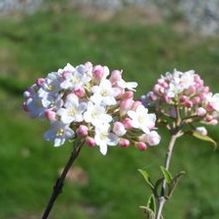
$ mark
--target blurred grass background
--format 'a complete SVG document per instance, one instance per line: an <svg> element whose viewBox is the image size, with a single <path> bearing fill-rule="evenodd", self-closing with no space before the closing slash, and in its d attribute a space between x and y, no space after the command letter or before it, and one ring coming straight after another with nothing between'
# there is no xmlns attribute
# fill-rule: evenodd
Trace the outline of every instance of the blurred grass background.
<svg viewBox="0 0 219 219"><path fill-rule="evenodd" d="M42 139L42 135L48 126L41 121L32 120L21 110L22 98L22 92L39 77L46 76L48 72L54 71L68 63L75 65L89 61L95 64L107 65L112 69L123 69L125 78L130 81L135 81L139 82L137 97L151 88L160 74L175 68L184 71L191 69L195 69L215 92L219 91L218 83L219 75L219 37L204 38L185 32L177 32L173 27L173 22L169 20L155 25L136 22L128 15L121 14L107 21L102 22L81 16L78 11L69 9L55 10L50 8L30 16L5 17L0 19L0 167L0 219L32 219L39 218L46 203L59 170L65 163L71 148L70 143L57 149ZM111 148L106 157L102 156L97 149L84 148L76 165L81 168L87 179L87 183L81 183L73 180L67 180L63 193L59 198L52 213L51 218L56 219L79 219L98 218L111 219L144 218L143 212L137 207L146 203L149 191L137 170L144 167L156 177L160 165L163 161L165 150L169 137L165 130L161 132L164 137L160 145L145 152L140 152L133 147L127 149ZM218 172L219 160L219 151L214 152L208 145L190 137L186 137L178 143L172 165L172 171L185 170L187 174L179 185L172 200L166 206L164 216L168 219L219 219L219 176ZM214 127L209 130L210 134L214 139L219 140L218 127Z"/></svg>

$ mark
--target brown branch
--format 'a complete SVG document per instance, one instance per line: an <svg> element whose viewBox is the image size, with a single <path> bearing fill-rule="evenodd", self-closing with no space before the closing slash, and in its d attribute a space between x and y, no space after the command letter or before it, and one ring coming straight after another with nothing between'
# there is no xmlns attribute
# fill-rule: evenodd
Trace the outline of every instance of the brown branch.
<svg viewBox="0 0 219 219"><path fill-rule="evenodd" d="M47 219L54 204L57 198L62 191L62 190L64 183L65 178L69 170L74 162L77 158L84 143L85 142L77 141L74 145L69 159L65 166L65 167L62 173L58 179L57 180L53 188L53 190L49 200L46 208L41 219Z"/></svg>

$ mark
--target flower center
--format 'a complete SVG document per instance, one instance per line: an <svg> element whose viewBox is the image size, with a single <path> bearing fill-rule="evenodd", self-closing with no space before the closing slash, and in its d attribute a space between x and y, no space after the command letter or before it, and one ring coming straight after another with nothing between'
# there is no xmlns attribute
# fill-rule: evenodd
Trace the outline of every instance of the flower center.
<svg viewBox="0 0 219 219"><path fill-rule="evenodd" d="M61 128L57 130L56 135L58 137L60 137L64 135L64 129Z"/></svg>

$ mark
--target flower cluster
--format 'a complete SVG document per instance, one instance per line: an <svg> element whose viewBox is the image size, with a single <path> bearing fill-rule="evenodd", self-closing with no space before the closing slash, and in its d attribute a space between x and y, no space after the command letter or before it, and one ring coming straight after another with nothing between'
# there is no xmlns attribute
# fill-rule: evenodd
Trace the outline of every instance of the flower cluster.
<svg viewBox="0 0 219 219"><path fill-rule="evenodd" d="M55 146L59 146L65 143L66 140L71 140L77 137L84 138L88 146L99 146L101 153L105 155L107 152L107 146L119 145L125 147L133 144L141 150L145 150L148 145L157 145L161 138L155 130L155 124L156 118L155 114L150 114L147 109L143 106L141 102L133 100L133 95L138 83L134 82L126 82L122 77L122 71L116 70L110 72L108 67L99 65L95 66L88 62L75 67L69 64L62 69L60 69L56 72L49 73L46 78L39 78L28 90L24 92L24 96L25 100L23 105L25 110L33 117L45 118L50 121L51 128L44 134L44 138L49 141L53 141Z"/></svg>
<svg viewBox="0 0 219 219"><path fill-rule="evenodd" d="M202 122L206 124L215 125L218 123L219 107L219 94L213 94L208 87L204 85L204 82L199 75L192 70L185 72L181 72L174 69L173 73L167 73L158 80L154 87L152 91L141 97L144 104L154 107L156 111L166 116L174 118L177 116L177 112L186 122ZM179 112L175 109L178 108Z"/></svg>

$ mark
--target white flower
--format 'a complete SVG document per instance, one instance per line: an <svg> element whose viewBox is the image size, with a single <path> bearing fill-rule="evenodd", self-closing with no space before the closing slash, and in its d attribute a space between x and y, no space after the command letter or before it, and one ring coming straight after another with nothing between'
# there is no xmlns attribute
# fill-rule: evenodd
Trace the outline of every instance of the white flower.
<svg viewBox="0 0 219 219"><path fill-rule="evenodd" d="M67 64L63 69L59 69L58 72L61 76L64 72L69 72L73 73L75 70L75 69L71 64L67 63Z"/></svg>
<svg viewBox="0 0 219 219"><path fill-rule="evenodd" d="M44 135L45 140L50 141L54 141L54 146L57 147L64 144L66 140L67 140L74 137L74 131L67 125L59 121L55 121L51 123L51 129L47 131Z"/></svg>
<svg viewBox="0 0 219 219"><path fill-rule="evenodd" d="M114 134L109 131L109 125L104 125L106 126L98 127L95 130L95 136L94 138L97 146L98 145L100 148L100 152L104 155L106 155L107 151L107 146L114 146L118 144L119 138Z"/></svg>
<svg viewBox="0 0 219 219"><path fill-rule="evenodd" d="M170 72L166 73L166 76L162 76L162 78L170 81L169 86L169 87L166 92L167 92L167 97L172 98L176 97L179 93L183 92L184 90L189 88L190 86L194 85L194 71L192 70L188 71L184 73L176 70L175 68L173 74L169 73Z"/></svg>
<svg viewBox="0 0 219 219"><path fill-rule="evenodd" d="M131 110L127 112L128 116L132 119L132 126L135 128L141 129L143 132L148 133L150 132L150 129L154 128L156 119L156 115L154 114L150 114L148 113L148 109L143 106L144 105L139 105L136 110L137 111L133 111Z"/></svg>
<svg viewBox="0 0 219 219"><path fill-rule="evenodd" d="M86 109L87 104L83 102L81 103L80 104L77 96L73 94L69 94L66 98L66 101L64 105L65 107L66 108L62 108L57 111L57 115L59 115L63 123L68 124L74 121L75 122L82 122L83 120L83 116L82 114Z"/></svg>
<svg viewBox="0 0 219 219"><path fill-rule="evenodd" d="M189 70L191 71L188 71L182 74L180 81L181 85L182 85L183 89L187 89L192 86L194 85L194 72L195 74L194 70Z"/></svg>
<svg viewBox="0 0 219 219"><path fill-rule="evenodd" d="M63 89L74 89L80 87L85 84L89 81L91 80L91 72L89 68L88 68L84 65L80 65L75 68L73 67L69 64L67 64L67 66L62 70L61 68L59 71L63 76L64 80L60 83L60 87Z"/></svg>
<svg viewBox="0 0 219 219"><path fill-rule="evenodd" d="M95 126L101 126L103 124L108 123L112 121L112 117L108 114L106 114L105 109L103 106L96 105L91 102L88 102L87 109L85 113L84 114L84 118L85 122L90 123Z"/></svg>
<svg viewBox="0 0 219 219"><path fill-rule="evenodd" d="M152 146L157 145L160 143L161 138L159 134L155 131L150 131L152 132L148 133L146 139L147 137L147 143Z"/></svg>
<svg viewBox="0 0 219 219"><path fill-rule="evenodd" d="M91 88L91 90L93 94L91 97L91 102L92 100L95 104L100 105L102 104L104 106L114 105L116 104L116 100L115 97L117 94L117 89L112 87L112 85L110 81L108 80L104 80L98 85L100 86L95 86Z"/></svg>
<svg viewBox="0 0 219 219"><path fill-rule="evenodd" d="M53 73L49 73L47 77L46 77L44 82L42 84L39 90L38 89L38 93L39 97L43 98L46 95L48 95L48 93L55 95L56 94L61 90L60 83L60 75L56 72L51 72Z"/></svg>
<svg viewBox="0 0 219 219"><path fill-rule="evenodd" d="M40 98L36 95L33 96L27 99L25 104L28 111L33 118L38 117L43 118L44 116L45 111L45 107L42 104L42 99Z"/></svg>
<svg viewBox="0 0 219 219"><path fill-rule="evenodd" d="M208 98L208 100L213 109L219 112L219 93L217 93L212 96Z"/></svg>
<svg viewBox="0 0 219 219"><path fill-rule="evenodd" d="M172 98L176 97L177 95L183 91L183 88L180 83L178 84L174 82L172 82L169 84L169 88L167 90L167 97Z"/></svg>
<svg viewBox="0 0 219 219"><path fill-rule="evenodd" d="M61 108L63 104L62 95L60 95L56 94L56 95L52 93L45 93L45 94L41 99L41 100L43 107L48 108L46 109L50 108L57 109Z"/></svg>
<svg viewBox="0 0 219 219"><path fill-rule="evenodd" d="M207 129L204 127L197 127L196 130L198 133L204 136L206 136L208 133Z"/></svg>
<svg viewBox="0 0 219 219"><path fill-rule="evenodd" d="M138 85L138 83L136 82L127 82L122 79L118 81L117 80L117 84L120 88L125 89L132 90L133 91L137 91L135 89Z"/></svg>
<svg viewBox="0 0 219 219"><path fill-rule="evenodd" d="M92 76L92 68L87 65L80 65L76 67L76 71L82 75L82 80L84 85L85 84L87 83L91 80Z"/></svg>

